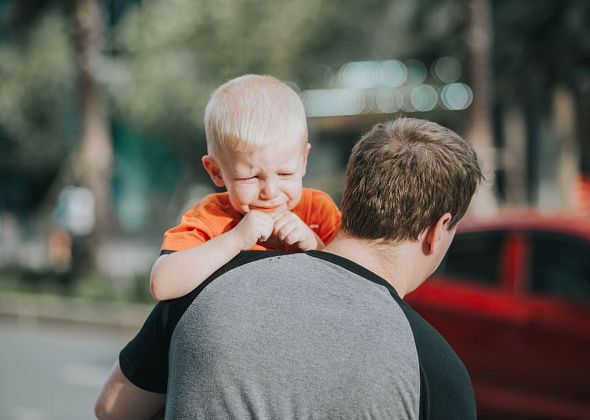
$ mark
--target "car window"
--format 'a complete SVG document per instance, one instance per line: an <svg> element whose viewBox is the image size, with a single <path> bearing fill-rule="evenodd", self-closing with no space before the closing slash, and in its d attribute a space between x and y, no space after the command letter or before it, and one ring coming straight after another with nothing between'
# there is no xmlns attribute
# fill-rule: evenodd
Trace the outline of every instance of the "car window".
<svg viewBox="0 0 590 420"><path fill-rule="evenodd" d="M499 272L503 253L505 233L497 231L490 231L488 232L475 232L457 233L451 246L437 273L443 275L473 283L492 285L499 283Z"/></svg>
<svg viewBox="0 0 590 420"><path fill-rule="evenodd" d="M530 232L530 246L529 285L532 292L590 302L590 243L580 238L551 232Z"/></svg>

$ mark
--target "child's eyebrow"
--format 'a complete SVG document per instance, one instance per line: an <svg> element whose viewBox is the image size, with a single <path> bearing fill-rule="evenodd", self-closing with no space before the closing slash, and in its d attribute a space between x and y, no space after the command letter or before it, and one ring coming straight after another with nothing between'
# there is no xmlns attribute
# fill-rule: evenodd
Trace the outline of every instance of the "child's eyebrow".
<svg viewBox="0 0 590 420"><path fill-rule="evenodd" d="M253 176L257 174L257 172L252 170L245 170L241 171L236 171L234 174L235 176L239 178L243 178Z"/></svg>
<svg viewBox="0 0 590 420"><path fill-rule="evenodd" d="M279 166L277 170L277 171L284 172L290 172L295 171L301 166L298 164L291 164L289 165Z"/></svg>

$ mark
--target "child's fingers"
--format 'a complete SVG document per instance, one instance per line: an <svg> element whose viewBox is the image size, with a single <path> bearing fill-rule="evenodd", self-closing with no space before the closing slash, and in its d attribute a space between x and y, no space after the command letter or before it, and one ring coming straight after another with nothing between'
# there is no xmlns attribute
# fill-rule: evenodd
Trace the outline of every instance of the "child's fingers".
<svg viewBox="0 0 590 420"><path fill-rule="evenodd" d="M272 228L270 231L267 229L261 229L260 232L258 239L259 242L263 242L267 240L268 240L272 233Z"/></svg>
<svg viewBox="0 0 590 420"><path fill-rule="evenodd" d="M246 214L243 219L238 225L240 227L240 231L245 238L249 238L247 241L249 246L257 241L265 241L271 236L274 226L274 219L265 213L256 211L251 211Z"/></svg>
<svg viewBox="0 0 590 420"><path fill-rule="evenodd" d="M287 224L292 223L290 219L286 217L282 217L274 222L274 230L275 234L278 234Z"/></svg>
<svg viewBox="0 0 590 420"><path fill-rule="evenodd" d="M302 235L300 231L296 229L295 229L288 234L287 234L283 241L289 245L293 245L297 243L302 240Z"/></svg>
<svg viewBox="0 0 590 420"><path fill-rule="evenodd" d="M272 218L267 218L269 219L263 220L261 221L260 228L260 241L265 241L270 237L273 232L274 228L274 224Z"/></svg>
<svg viewBox="0 0 590 420"><path fill-rule="evenodd" d="M297 224L292 222L286 222L276 233L276 234L281 240L285 241L288 235L289 235L297 229Z"/></svg>
<svg viewBox="0 0 590 420"><path fill-rule="evenodd" d="M286 210L275 214L272 214L272 217L275 222L275 223L279 220L284 218L289 215L290 211Z"/></svg>
<svg viewBox="0 0 590 420"><path fill-rule="evenodd" d="M248 212L246 216L250 216L251 217L255 220L260 220L264 221L268 223L274 224L274 218L270 215L269 214L254 210Z"/></svg>

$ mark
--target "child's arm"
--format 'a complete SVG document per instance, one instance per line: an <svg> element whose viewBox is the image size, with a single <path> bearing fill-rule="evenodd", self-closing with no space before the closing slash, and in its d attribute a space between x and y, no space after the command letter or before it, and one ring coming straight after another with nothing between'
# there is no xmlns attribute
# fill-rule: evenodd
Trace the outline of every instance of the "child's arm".
<svg viewBox="0 0 590 420"><path fill-rule="evenodd" d="M153 297L158 300L166 300L176 298L185 295L197 287L214 272L234 257L242 250L250 249L258 240L265 240L272 234L274 221L268 214L256 211L252 211L245 215L238 225L231 230L208 241L192 248L159 257L153 265L150 278L150 289Z"/></svg>
<svg viewBox="0 0 590 420"><path fill-rule="evenodd" d="M280 239L289 245L296 245L301 251L314 250L321 250L325 245L318 235L315 234L297 215L290 211L286 211L274 216L274 234Z"/></svg>

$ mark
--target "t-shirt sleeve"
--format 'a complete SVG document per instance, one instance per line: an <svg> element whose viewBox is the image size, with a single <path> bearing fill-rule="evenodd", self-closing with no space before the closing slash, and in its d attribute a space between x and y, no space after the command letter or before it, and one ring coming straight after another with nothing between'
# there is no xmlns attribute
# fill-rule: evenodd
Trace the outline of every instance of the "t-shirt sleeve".
<svg viewBox="0 0 590 420"><path fill-rule="evenodd" d="M313 212L319 226L318 235L326 245L327 244L332 241L340 227L341 223L341 213L334 201L329 195L323 192L318 191L314 194L313 201L314 199Z"/></svg>
<svg viewBox="0 0 590 420"><path fill-rule="evenodd" d="M420 419L437 419L472 420L477 419L475 399L471 382L469 375L464 365L454 351L442 336L408 305L402 301L398 301L410 324L416 344L420 366L421 383L420 396Z"/></svg>
<svg viewBox="0 0 590 420"><path fill-rule="evenodd" d="M162 251L180 251L188 249L201 244L211 239L214 235L206 221L199 217L194 208L183 214L180 224L172 228L165 232L161 248Z"/></svg>
<svg viewBox="0 0 590 420"><path fill-rule="evenodd" d="M160 302L155 306L140 331L123 349L119 355L119 362L122 372L128 380L138 387L148 391L162 393L166 392L168 372L168 358L169 338L166 333L167 302Z"/></svg>
<svg viewBox="0 0 590 420"><path fill-rule="evenodd" d="M185 296L172 300L159 302L153 309L139 332L121 351L119 355L119 363L123 374L129 381L138 387L145 390L158 393L166 393L168 384L169 362L169 351L173 333L177 324L187 309L204 288L216 278L230 270L250 262L276 255L284 255L280 253L276 253L255 251L256 252L243 251L219 269L197 288Z"/></svg>

